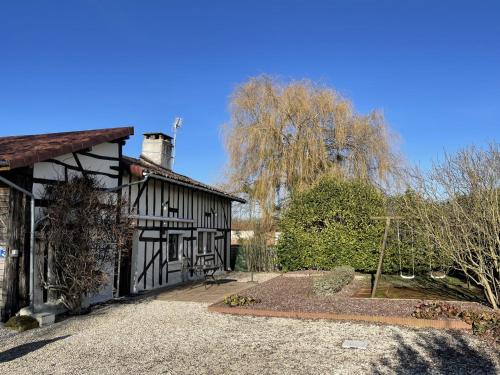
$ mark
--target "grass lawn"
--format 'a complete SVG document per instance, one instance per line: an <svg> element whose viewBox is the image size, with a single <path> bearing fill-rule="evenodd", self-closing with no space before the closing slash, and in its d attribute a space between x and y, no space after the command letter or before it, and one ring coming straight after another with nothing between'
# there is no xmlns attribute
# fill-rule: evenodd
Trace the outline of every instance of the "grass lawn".
<svg viewBox="0 0 500 375"><path fill-rule="evenodd" d="M413 279L404 279L397 275L382 275L376 295L379 298L421 299L451 300L462 301L484 302L484 297L482 292L479 288L472 286L468 288L466 283L457 278L449 276L443 279L434 279L427 275L418 275ZM365 277L365 283L360 283L360 287L354 294L355 297L370 297L370 277Z"/></svg>

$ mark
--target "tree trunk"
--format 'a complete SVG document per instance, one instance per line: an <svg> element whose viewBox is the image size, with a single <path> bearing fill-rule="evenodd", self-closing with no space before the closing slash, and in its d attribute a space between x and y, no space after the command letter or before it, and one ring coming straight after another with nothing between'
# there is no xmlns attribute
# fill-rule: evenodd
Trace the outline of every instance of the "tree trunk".
<svg viewBox="0 0 500 375"><path fill-rule="evenodd" d="M488 281L481 275L479 275L481 283L484 289L486 296L488 300L491 304L494 310L498 310L499 308L497 299L491 288L491 287Z"/></svg>

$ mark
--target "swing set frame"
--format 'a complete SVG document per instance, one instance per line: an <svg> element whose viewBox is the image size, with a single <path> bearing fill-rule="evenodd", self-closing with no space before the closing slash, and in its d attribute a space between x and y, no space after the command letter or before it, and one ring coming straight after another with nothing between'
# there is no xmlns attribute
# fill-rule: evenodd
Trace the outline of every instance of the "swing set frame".
<svg viewBox="0 0 500 375"><path fill-rule="evenodd" d="M372 220L385 220L385 227L383 239L381 246L378 264L376 273L374 283L371 294L371 298L375 298L376 291L378 287L379 282L382 271L383 259L384 259L385 251L387 243L387 239L390 226L391 220L402 219L402 217L396 216L381 216L379 217L371 217Z"/></svg>
<svg viewBox="0 0 500 375"><path fill-rule="evenodd" d="M385 227L383 239L381 245L379 259L377 269L373 286L371 293L371 298L375 298L376 291L380 280L387 242L388 235L392 219L393 220L403 220L404 218L400 216L376 216L370 218L373 220L385 220ZM401 256L400 243L398 243L399 258L400 272L400 277L404 279L415 279L415 250L413 246L412 248L413 252L412 275L404 275L402 271L402 265ZM447 272L443 271L438 275L433 272L432 265L432 260L430 257L429 261L430 273L430 277L434 279L443 279L447 276ZM397 229L398 241L400 241L399 234L399 224Z"/></svg>

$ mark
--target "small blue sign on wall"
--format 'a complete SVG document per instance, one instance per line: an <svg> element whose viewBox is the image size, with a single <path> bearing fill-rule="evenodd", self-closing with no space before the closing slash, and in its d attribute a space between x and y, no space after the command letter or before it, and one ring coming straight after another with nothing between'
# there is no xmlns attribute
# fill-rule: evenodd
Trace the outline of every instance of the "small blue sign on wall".
<svg viewBox="0 0 500 375"><path fill-rule="evenodd" d="M6 248L2 247L0 247L0 258L5 258L6 256Z"/></svg>

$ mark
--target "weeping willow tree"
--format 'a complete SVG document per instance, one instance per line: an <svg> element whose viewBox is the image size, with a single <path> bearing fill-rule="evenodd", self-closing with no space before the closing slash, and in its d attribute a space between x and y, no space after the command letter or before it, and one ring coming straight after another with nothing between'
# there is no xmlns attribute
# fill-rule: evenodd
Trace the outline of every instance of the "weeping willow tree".
<svg viewBox="0 0 500 375"><path fill-rule="evenodd" d="M374 111L366 115L356 113L351 102L332 89L307 80L295 81L285 83L267 76L260 76L249 80L235 89L230 102L231 121L224 126L225 143L229 156L230 181L234 188L247 194L250 202L258 206L259 214L263 220L272 218L283 199L296 189L301 190L310 186L320 178L326 175L343 178L354 178L378 183L388 177L395 160L392 152L388 128L381 113Z"/></svg>

